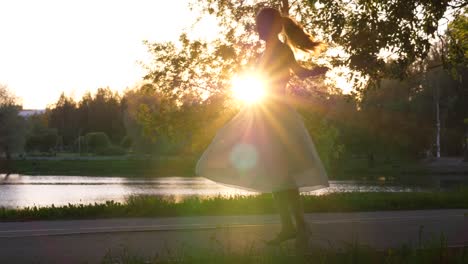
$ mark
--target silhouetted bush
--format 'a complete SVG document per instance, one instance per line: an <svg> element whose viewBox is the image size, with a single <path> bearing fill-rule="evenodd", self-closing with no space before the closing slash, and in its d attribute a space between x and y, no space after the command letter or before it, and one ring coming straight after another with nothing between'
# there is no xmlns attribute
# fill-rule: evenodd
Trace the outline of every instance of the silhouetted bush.
<svg viewBox="0 0 468 264"><path fill-rule="evenodd" d="M110 147L111 145L110 140L106 133L102 132L94 132L86 134L85 139L87 148L87 152L94 153L101 152Z"/></svg>
<svg viewBox="0 0 468 264"><path fill-rule="evenodd" d="M132 140L128 135L124 137L121 142L120 145L122 148L129 149L131 146L132 148L133 142Z"/></svg>
<svg viewBox="0 0 468 264"><path fill-rule="evenodd" d="M56 131L51 130L41 135L33 135L29 136L26 140L25 150L28 152L32 152L36 151L41 152L49 152L53 150L56 146L58 137Z"/></svg>

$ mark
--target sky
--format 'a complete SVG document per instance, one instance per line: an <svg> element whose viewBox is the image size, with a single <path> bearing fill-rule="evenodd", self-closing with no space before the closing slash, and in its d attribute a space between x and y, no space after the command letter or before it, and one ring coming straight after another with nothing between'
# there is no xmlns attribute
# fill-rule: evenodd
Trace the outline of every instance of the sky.
<svg viewBox="0 0 468 264"><path fill-rule="evenodd" d="M193 37L209 39L216 36L217 30L214 18L206 16L196 27L191 28L195 20L200 14L189 10L188 0L37 0L0 0L0 85L6 85L20 100L24 109L44 109L47 105L56 102L62 92L79 100L86 91L93 92L103 86L121 92L140 83L145 73L139 62L150 61L150 56L142 40L157 41L168 41L177 39L181 32L188 28ZM330 76L345 93L353 88L344 75L340 76ZM442 30L447 25L441 25Z"/></svg>
<svg viewBox="0 0 468 264"><path fill-rule="evenodd" d="M87 90L92 92L101 87L108 87L120 91L133 86L140 81L145 72L137 61L149 61L149 54L141 41L164 41L177 39L183 29L191 26L199 14L189 11L188 0L127 0L0 0L0 84L5 85L21 100L24 109L42 109L56 101L62 92L79 99ZM209 17L194 29L197 36L209 38L215 30Z"/></svg>

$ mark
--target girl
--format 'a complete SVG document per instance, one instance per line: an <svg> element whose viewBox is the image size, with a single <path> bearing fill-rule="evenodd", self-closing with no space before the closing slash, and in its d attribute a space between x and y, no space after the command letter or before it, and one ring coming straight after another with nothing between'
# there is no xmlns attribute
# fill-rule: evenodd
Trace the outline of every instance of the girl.
<svg viewBox="0 0 468 264"><path fill-rule="evenodd" d="M267 98L261 103L245 107L229 122L220 130L197 164L196 174L221 183L259 192L271 192L278 206L282 227L278 235L267 243L278 244L284 241L295 238L298 245L304 245L308 237L309 229L305 222L303 209L300 199L299 190L314 190L328 186L328 178L310 137L301 118L285 99L285 87L291 77L291 71L301 78L324 75L329 68L319 67L311 70L301 67L296 61L291 47L300 49L307 52L312 52L320 46L321 42L315 42L298 24L288 17L283 17L278 10L271 8L263 8L256 17L257 30L260 39L265 41L266 47L258 67L267 83ZM278 36L283 31L287 40L284 44Z"/></svg>

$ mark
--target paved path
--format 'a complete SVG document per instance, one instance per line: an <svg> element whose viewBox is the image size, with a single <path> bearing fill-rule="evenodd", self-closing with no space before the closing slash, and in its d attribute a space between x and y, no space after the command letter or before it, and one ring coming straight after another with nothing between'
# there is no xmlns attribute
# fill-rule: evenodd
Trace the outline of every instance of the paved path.
<svg viewBox="0 0 468 264"><path fill-rule="evenodd" d="M251 216L216 216L196 217L117 219L62 221L43 221L8 223L0 223L0 263L92 263L100 262L106 253L117 255L124 251L143 256L168 255L177 255L180 250L219 249L244 252L248 249L260 250L265 247L263 241L272 238L278 230L278 217L273 215ZM421 239L426 240L440 241L440 235L444 234L449 246L461 246L468 245L468 216L464 216L468 210L422 210L420 211L405 211L350 213L323 213L307 214L307 219L313 230L312 245L342 247L354 241L377 248L397 247L406 244L417 245Z"/></svg>

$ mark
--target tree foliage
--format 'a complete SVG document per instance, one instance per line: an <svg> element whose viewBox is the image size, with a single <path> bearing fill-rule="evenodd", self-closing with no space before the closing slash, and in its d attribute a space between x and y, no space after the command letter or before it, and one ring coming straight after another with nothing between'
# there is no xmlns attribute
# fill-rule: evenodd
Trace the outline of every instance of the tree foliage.
<svg viewBox="0 0 468 264"><path fill-rule="evenodd" d="M323 141L321 155L331 162L346 151L358 153L381 152L405 153L413 156L430 147L434 134L432 90L426 82L437 81L439 77L422 78L424 72L434 66L428 56L433 41L438 33L439 22L449 12L457 17L467 3L459 0L397 0L391 1L369 0L301 0L297 1L277 0L256 1L192 0L192 6L206 14L216 17L220 28L219 38L209 41L189 39L187 34L182 34L178 42L156 43L145 42L152 56L152 63L148 64L145 79L151 83L152 90L159 99L156 105L142 104L135 113L145 134L157 139L164 135L175 138L180 142L196 142L194 133L210 126L213 120L224 120L219 113L232 107L227 99L229 83L234 75L254 64L263 49L255 30L255 15L263 6L276 7L285 15L289 15L302 23L307 31L329 45L328 51L318 56L298 56L306 66L322 63L332 66L343 66L349 68L355 78L349 81L358 83L359 79L363 75L386 91L373 90L371 85L362 85L358 100L344 103L346 97L319 83L294 79L288 85L289 91L301 97L307 104L316 105L303 113L315 138ZM451 88L442 94L443 111L454 110L464 112L458 108L466 101L460 94L454 95L453 82L444 79L446 75L440 81ZM450 133L443 135L443 139L459 138L458 117L451 119L444 115L445 127ZM454 29L464 28L463 23L453 22L449 27L459 40L464 35ZM323 119L317 118L314 111L325 114ZM210 107L212 97L216 99L216 107ZM401 77L410 77L411 81L402 81ZM456 147L446 153L457 153ZM205 130L204 135L214 134ZM451 147L459 143L450 142Z"/></svg>
<svg viewBox="0 0 468 264"><path fill-rule="evenodd" d="M123 113L125 109L125 103L117 92L112 91L109 87L105 88L99 88L93 96L89 92L85 94L77 105L77 109L79 117L78 121L83 132L83 133L96 132L103 132L107 134L113 142L119 142L125 134L125 131L122 119L123 119Z"/></svg>
<svg viewBox="0 0 468 264"><path fill-rule="evenodd" d="M249 49L253 46L248 45L244 45L244 48L240 48L230 42L234 39L230 37L223 40L219 39L214 41L190 40L185 33L180 36L179 42L153 43L145 42L152 57L152 63L145 66L148 72L144 77L144 79L151 82L157 90L164 93L172 99L176 100L188 96L194 96L193 100L207 95L225 92L233 75L239 71L242 65L247 63L248 60L255 56L255 50Z"/></svg>
<svg viewBox="0 0 468 264"><path fill-rule="evenodd" d="M463 13L457 15L453 21L448 25L447 36L447 60L450 65L458 72L460 71L460 68L465 69L468 67L468 8L466 8Z"/></svg>
<svg viewBox="0 0 468 264"><path fill-rule="evenodd" d="M154 88L150 83L136 88L127 90L123 97L126 103L126 109L124 115L124 124L126 129L127 135L132 141L132 149L135 153L154 154L166 153L171 151L167 141L167 136L163 134L162 129L158 129L157 126L163 126L163 122L167 121L162 119L163 116L159 115L157 123L153 122L147 127L145 126L146 114L153 113L159 113L160 110L164 112L167 107L159 108L162 100L162 96L155 92ZM150 133L156 130L159 131L156 133Z"/></svg>
<svg viewBox="0 0 468 264"><path fill-rule="evenodd" d="M125 123L128 131L134 142L135 146L144 149L140 144L144 143L162 148L167 152L192 153L199 151L206 146L218 127L223 123L221 119L225 121L225 117L230 113L228 109L224 107L224 98L218 94L214 94L202 101L198 97L187 94L176 100L170 95L158 89L152 84L146 84L136 89L128 91L125 96L128 106L126 114Z"/></svg>
<svg viewBox="0 0 468 264"><path fill-rule="evenodd" d="M21 107L17 102L16 98L13 95L7 88L5 85L0 85L0 155L5 154L8 160L10 158L12 153L21 152L23 149L25 133L25 123L23 118L19 114Z"/></svg>
<svg viewBox="0 0 468 264"><path fill-rule="evenodd" d="M57 129L58 134L63 140L63 145L68 146L72 146L79 136L92 132L103 132L110 136L111 140L118 143L125 135L125 130L123 122L123 114L125 107L125 102L121 100L120 96L109 88L99 88L95 94L86 93L78 103L72 98L62 94L56 103L48 107L46 114L48 117L48 124L50 128Z"/></svg>
<svg viewBox="0 0 468 264"><path fill-rule="evenodd" d="M345 66L366 76L370 76L374 79L387 78L401 78L407 75L407 71L413 62L426 57L430 49L432 39L436 36L439 21L449 11L457 12L467 5L466 1L460 0L396 0L392 1L370 0L352 0L348 1L340 0L311 0L289 1L285 0L255 1L228 1L220 0L198 1L194 0L193 6L201 6L205 12L216 16L219 20L219 24L224 29L227 36L237 30L244 30L243 38L236 38L240 41L252 40L251 36L255 35L253 19L260 8L266 6L277 7L285 14L297 19L305 26L306 30L321 38L329 44L330 48L335 48L335 52L328 54L328 61L335 66Z"/></svg>
<svg viewBox="0 0 468 264"><path fill-rule="evenodd" d="M27 125L27 133L25 149L28 152L36 152L34 151L43 152L52 152L57 150L58 136L57 129L49 128L48 125L48 119L46 114L35 114L28 117L26 121Z"/></svg>
<svg viewBox="0 0 468 264"><path fill-rule="evenodd" d="M48 116L49 122L49 127L57 130L58 134L62 139L62 143L65 145L72 145L75 139L79 136L79 132L78 117L77 112L76 103L73 98L65 96L63 92L57 102L53 106L49 106L46 110Z"/></svg>

